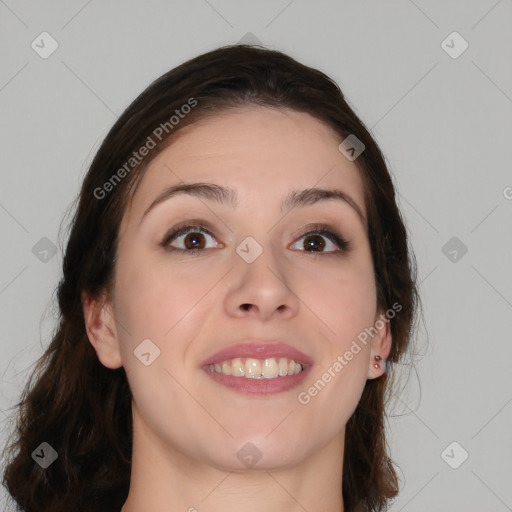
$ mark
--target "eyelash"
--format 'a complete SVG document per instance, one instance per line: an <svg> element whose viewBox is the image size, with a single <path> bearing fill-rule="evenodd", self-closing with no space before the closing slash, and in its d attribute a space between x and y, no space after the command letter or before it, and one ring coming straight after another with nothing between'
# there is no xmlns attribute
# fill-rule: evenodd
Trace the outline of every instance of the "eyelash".
<svg viewBox="0 0 512 512"><path fill-rule="evenodd" d="M344 239L342 235L332 230L327 224L313 224L307 232L301 235L297 240L312 235L323 235L340 248L339 250L326 252L306 251L298 251L309 253L312 257L339 256L351 250L351 242ZM160 245L170 252L180 252L195 255L208 250L196 248L192 249L181 249L169 246L170 242L180 236L198 232L203 232L214 238L213 234L203 226L195 224L188 224L176 228L165 235Z"/></svg>

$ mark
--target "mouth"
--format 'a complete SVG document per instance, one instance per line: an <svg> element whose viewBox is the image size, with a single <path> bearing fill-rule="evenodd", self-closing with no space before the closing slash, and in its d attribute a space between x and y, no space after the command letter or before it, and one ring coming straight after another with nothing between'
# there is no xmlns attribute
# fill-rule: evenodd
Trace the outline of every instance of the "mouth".
<svg viewBox="0 0 512 512"><path fill-rule="evenodd" d="M281 357L277 358L272 357L264 359L246 358L235 358L206 366L208 371L228 376L249 379L271 379L299 374L304 371L306 365L295 361L295 360Z"/></svg>
<svg viewBox="0 0 512 512"><path fill-rule="evenodd" d="M284 344L243 343L235 345L218 353L202 363L202 369L216 382L242 394L257 395L269 395L287 391L301 384L307 376L313 364L312 359L294 348Z"/></svg>

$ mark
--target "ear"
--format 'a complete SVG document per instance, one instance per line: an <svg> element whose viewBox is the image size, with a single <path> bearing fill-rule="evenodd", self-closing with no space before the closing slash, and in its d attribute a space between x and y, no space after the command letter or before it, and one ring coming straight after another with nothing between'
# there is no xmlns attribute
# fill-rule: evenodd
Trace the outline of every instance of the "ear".
<svg viewBox="0 0 512 512"><path fill-rule="evenodd" d="M82 296L82 306L86 331L88 337L96 352L99 359L104 366L111 369L116 369L122 366L122 362L114 315L110 301L104 295L99 299L93 299L83 291Z"/></svg>
<svg viewBox="0 0 512 512"><path fill-rule="evenodd" d="M374 327L377 331L371 342L370 359L368 371L368 379L373 379L379 377L385 373L386 366L384 361L387 360L391 350L392 342L390 327L390 321L380 309L375 317ZM375 356L380 356L381 360L376 362ZM375 368L374 364L378 364L378 368Z"/></svg>

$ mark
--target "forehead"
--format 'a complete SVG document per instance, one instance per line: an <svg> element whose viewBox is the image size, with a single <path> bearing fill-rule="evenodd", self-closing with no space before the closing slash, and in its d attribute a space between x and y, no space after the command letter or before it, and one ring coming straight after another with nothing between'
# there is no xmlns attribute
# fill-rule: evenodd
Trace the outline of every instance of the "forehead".
<svg viewBox="0 0 512 512"><path fill-rule="evenodd" d="M180 183L205 182L227 185L237 191L239 207L243 208L244 200L258 199L266 205L281 201L288 190L315 187L341 189L352 197L364 213L364 189L359 169L338 150L342 138L328 126L309 114L285 109L272 109L264 107L244 107L201 120L181 129L170 143L149 165L137 189L126 217L140 217L147 206L161 190L171 185Z"/></svg>

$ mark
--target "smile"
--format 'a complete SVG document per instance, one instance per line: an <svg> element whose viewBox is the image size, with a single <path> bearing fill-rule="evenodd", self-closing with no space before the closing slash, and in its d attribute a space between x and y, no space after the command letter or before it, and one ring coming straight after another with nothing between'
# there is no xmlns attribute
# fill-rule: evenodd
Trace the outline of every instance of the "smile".
<svg viewBox="0 0 512 512"><path fill-rule="evenodd" d="M300 385L305 380L312 366L308 364L302 364L287 358L269 358L262 360L250 358L236 358L204 366L203 369L215 382L241 394L265 396L285 392Z"/></svg>
<svg viewBox="0 0 512 512"><path fill-rule="evenodd" d="M254 379L272 379L300 373L304 370L303 365L291 359L283 358L268 358L261 360L253 358L236 358L207 366L209 371L218 373L229 376Z"/></svg>

